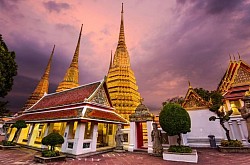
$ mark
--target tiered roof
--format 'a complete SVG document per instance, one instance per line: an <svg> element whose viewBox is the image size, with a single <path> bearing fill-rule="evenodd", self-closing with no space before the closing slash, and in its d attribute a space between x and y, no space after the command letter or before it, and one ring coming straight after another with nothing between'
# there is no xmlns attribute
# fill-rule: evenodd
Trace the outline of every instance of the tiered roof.
<svg viewBox="0 0 250 165"><path fill-rule="evenodd" d="M242 60L241 59L239 54L239 59L237 62L234 58L234 61L230 60L228 68L223 77L217 88L223 95L225 99L230 100L238 100L243 98L244 94L248 89L250 84L250 67L247 63Z"/></svg>
<svg viewBox="0 0 250 165"><path fill-rule="evenodd" d="M84 85L60 92L50 94L46 95L40 99L37 103L30 108L25 110L23 114L10 121L9 123L13 123L18 120L24 120L28 123L36 122L61 121L78 120L93 121L113 123L119 123L126 124L129 122L116 113L112 107L105 80Z"/></svg>
<svg viewBox="0 0 250 165"><path fill-rule="evenodd" d="M238 61L234 60L235 61L230 60L228 68L218 86L218 91L222 92L220 93L224 93L226 92L232 87L236 87L248 85L250 84L250 66L242 60L240 58Z"/></svg>

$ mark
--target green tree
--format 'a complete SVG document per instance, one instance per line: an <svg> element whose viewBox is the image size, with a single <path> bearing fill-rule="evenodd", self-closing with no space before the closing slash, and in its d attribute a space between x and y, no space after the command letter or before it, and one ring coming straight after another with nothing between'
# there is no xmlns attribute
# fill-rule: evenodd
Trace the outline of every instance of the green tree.
<svg viewBox="0 0 250 165"><path fill-rule="evenodd" d="M211 107L209 109L210 111L217 112L219 108L223 105L223 96L217 91L209 91L202 88L195 88L194 91L206 101L211 101L212 103Z"/></svg>
<svg viewBox="0 0 250 165"><path fill-rule="evenodd" d="M178 104L172 103L167 103L169 104L165 104L159 116L159 121L162 129L170 136L178 135L177 142L179 145L180 147L181 139L181 133L186 134L186 133L192 131L190 130L191 126L191 120L189 115L187 111Z"/></svg>
<svg viewBox="0 0 250 165"><path fill-rule="evenodd" d="M45 145L50 146L50 150L53 151L55 150L55 146L58 144L63 144L64 142L64 138L58 133L55 132L51 133L43 138L42 140L42 144Z"/></svg>
<svg viewBox="0 0 250 165"><path fill-rule="evenodd" d="M175 96L177 97L169 98L161 104L163 105L163 106L169 103L174 103L182 105L183 101L184 103L184 98L179 96Z"/></svg>
<svg viewBox="0 0 250 165"><path fill-rule="evenodd" d="M222 127L225 131L226 132L226 136L229 142L230 140L231 142L230 133L229 135L229 130L225 127L224 123L230 120L230 116L233 112L233 110L232 110L225 112L222 110L217 110L216 113L217 113L217 117L215 116L211 116L209 119L209 121L215 121L217 119L219 120Z"/></svg>
<svg viewBox="0 0 250 165"><path fill-rule="evenodd" d="M17 75L17 65L15 61L15 52L9 50L2 38L2 36L0 33L0 98L2 98L2 99L7 95L9 91L11 91L13 84L13 77ZM4 101L0 100L0 114L1 116L9 111L6 109L7 101Z"/></svg>
<svg viewBox="0 0 250 165"><path fill-rule="evenodd" d="M23 120L18 120L10 127L12 128L16 128L17 129L11 142L12 144L13 142L16 138L18 134L21 130L23 128L27 128L26 122Z"/></svg>

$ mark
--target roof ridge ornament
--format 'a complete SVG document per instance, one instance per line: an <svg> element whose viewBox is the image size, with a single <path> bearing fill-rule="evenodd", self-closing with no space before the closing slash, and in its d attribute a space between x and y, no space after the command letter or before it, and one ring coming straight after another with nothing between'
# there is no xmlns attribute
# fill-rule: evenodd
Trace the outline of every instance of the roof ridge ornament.
<svg viewBox="0 0 250 165"><path fill-rule="evenodd" d="M240 60L241 62L241 57L238 51L239 62Z"/></svg>
<svg viewBox="0 0 250 165"><path fill-rule="evenodd" d="M188 81L189 90L190 89L192 88L190 81Z"/></svg>
<svg viewBox="0 0 250 165"><path fill-rule="evenodd" d="M232 61L230 53L229 52L230 63Z"/></svg>

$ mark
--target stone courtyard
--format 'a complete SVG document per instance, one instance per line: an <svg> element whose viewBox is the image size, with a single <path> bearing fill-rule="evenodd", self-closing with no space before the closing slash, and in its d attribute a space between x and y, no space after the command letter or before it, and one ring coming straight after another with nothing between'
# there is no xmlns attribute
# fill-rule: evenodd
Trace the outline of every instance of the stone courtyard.
<svg viewBox="0 0 250 165"><path fill-rule="evenodd" d="M58 165L62 164L73 165L79 165L83 164L94 165L135 165L139 164L146 165L183 165L192 164L194 163L172 162L168 161L164 161L162 158L156 157L151 156L146 153L139 153L137 152L133 153L129 152L123 153L117 153L111 152L109 153L101 154L85 158L79 158L75 159L69 158L64 162L47 163L50 165ZM250 159L250 153L237 153L232 154L226 153L221 153L214 149L197 149L199 157L198 164L205 165L249 165ZM38 154L38 152L33 150L24 148L8 150L0 150L0 164L11 165L25 165L40 164L33 161L34 154Z"/></svg>

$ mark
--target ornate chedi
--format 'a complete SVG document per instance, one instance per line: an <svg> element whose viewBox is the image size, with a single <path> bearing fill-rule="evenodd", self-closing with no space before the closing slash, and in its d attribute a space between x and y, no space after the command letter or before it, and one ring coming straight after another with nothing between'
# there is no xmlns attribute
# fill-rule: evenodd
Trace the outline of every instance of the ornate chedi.
<svg viewBox="0 0 250 165"><path fill-rule="evenodd" d="M21 111L21 112L24 111L24 110L29 108L33 105L40 99L41 99L44 94L47 93L48 93L49 83L49 77L51 65L52 59L54 53L55 45L54 46L52 52L50 56L50 58L45 71L37 86L34 91L28 99L25 104Z"/></svg>
<svg viewBox="0 0 250 165"><path fill-rule="evenodd" d="M133 72L130 66L130 60L125 41L124 27L123 12L123 6L122 4L121 19L120 30L118 44L114 55L114 59L112 61L112 55L111 53L111 58L110 65L107 77L107 83L109 92L111 99L111 101L117 112L123 117L127 119L128 119L130 114L134 113L137 106L139 105L140 101L140 95L138 91L138 87L136 84L136 80Z"/></svg>
<svg viewBox="0 0 250 165"><path fill-rule="evenodd" d="M71 63L70 66L67 71L62 82L59 85L56 91L57 92L63 91L67 89L72 89L70 88L78 87L79 85L79 75L78 64L78 60L79 54L80 44L82 29L82 24L79 36L78 41L74 55Z"/></svg>
<svg viewBox="0 0 250 165"><path fill-rule="evenodd" d="M228 110L232 109L234 111L233 113L234 115L238 115L240 114L238 110L239 108L243 106L244 102L243 103L242 99L246 91L248 91L250 83L250 67L246 62L241 59L240 55L239 54L239 59L240 60L236 61L234 56L234 60L231 60L231 56L230 59L229 65L224 75L218 86L217 90L223 95L225 104L224 105L225 109Z"/></svg>

